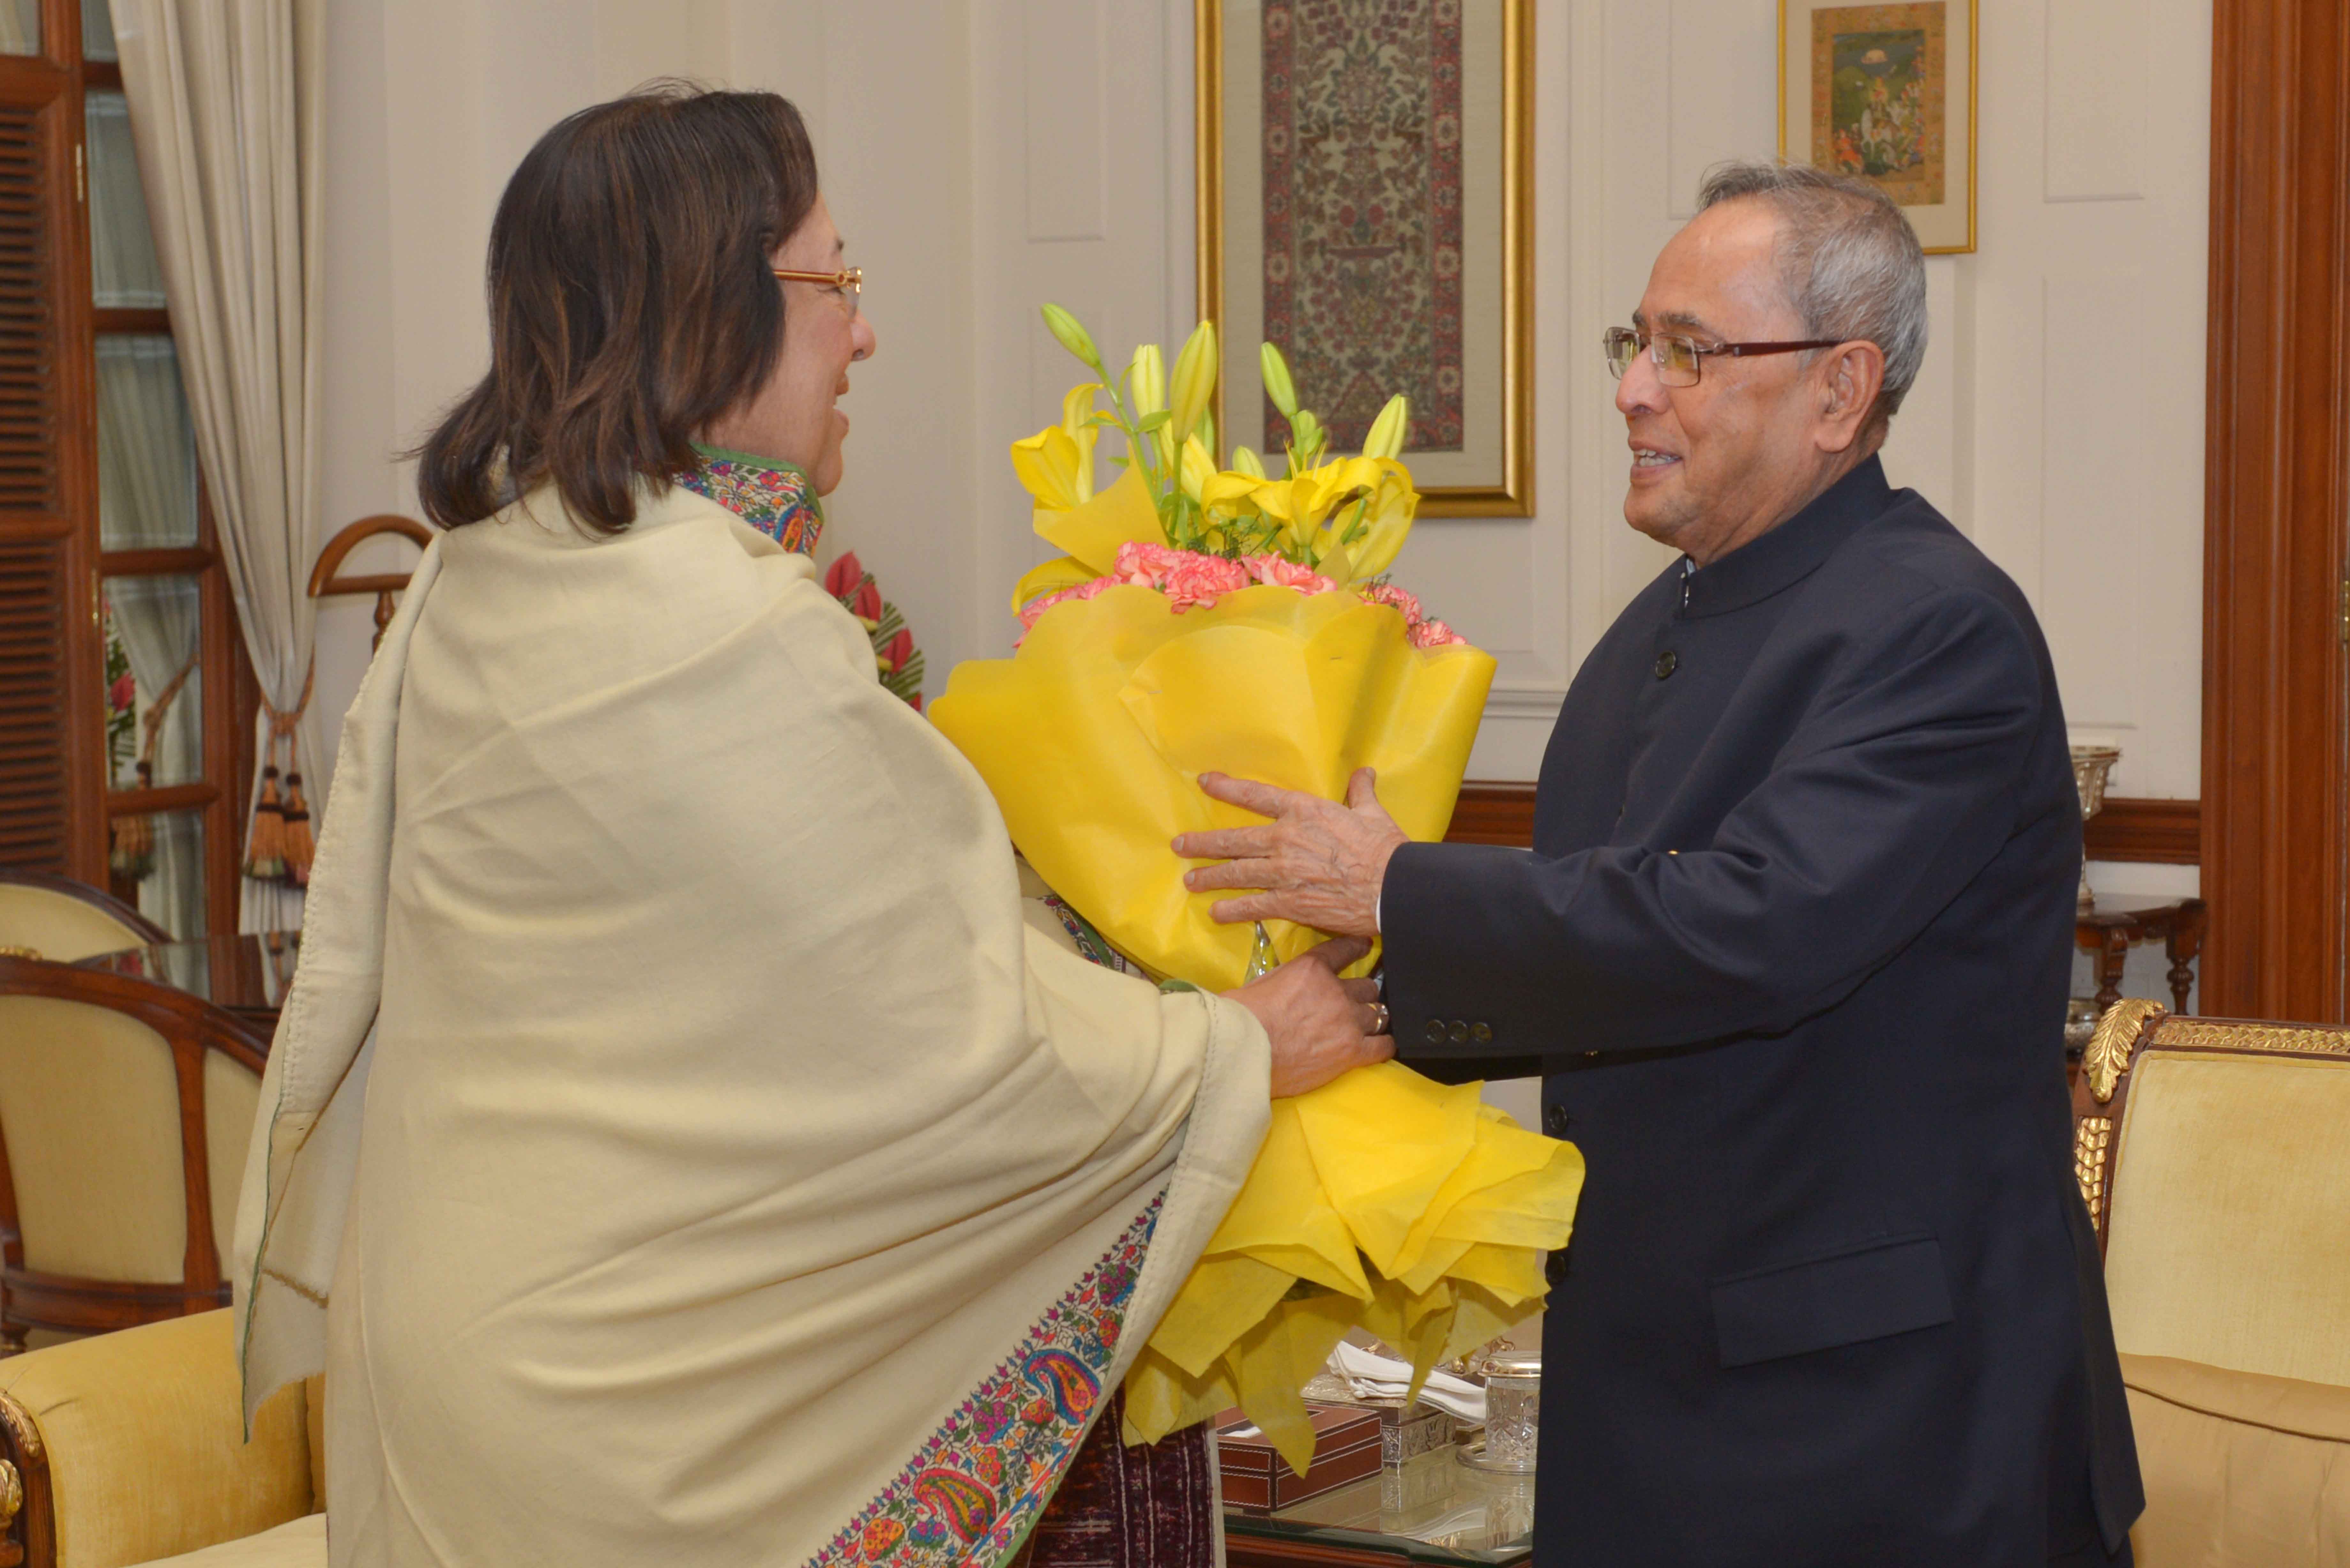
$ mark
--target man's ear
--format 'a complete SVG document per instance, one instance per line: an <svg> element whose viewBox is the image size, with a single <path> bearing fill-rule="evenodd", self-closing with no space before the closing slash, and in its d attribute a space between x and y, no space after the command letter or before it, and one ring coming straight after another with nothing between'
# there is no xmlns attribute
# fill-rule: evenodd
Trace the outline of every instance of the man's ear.
<svg viewBox="0 0 2350 1568"><path fill-rule="evenodd" d="M1866 431L1884 381L1884 354L1876 343L1852 339L1825 351L1819 366L1819 418L1815 428L1818 443L1824 452L1840 454Z"/></svg>

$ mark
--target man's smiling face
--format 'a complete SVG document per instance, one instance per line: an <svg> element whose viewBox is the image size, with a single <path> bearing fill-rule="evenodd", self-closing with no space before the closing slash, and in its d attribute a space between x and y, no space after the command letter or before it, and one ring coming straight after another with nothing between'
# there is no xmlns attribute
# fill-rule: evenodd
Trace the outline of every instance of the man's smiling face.
<svg viewBox="0 0 2350 1568"><path fill-rule="evenodd" d="M1747 358L1703 356L1698 386L1665 387L1648 353L1642 352L1617 384L1616 405L1627 421L1632 462L1624 514L1632 526L1705 564L1774 526L1815 493L1823 455L1816 442L1806 354ZM1686 226L1660 253L1634 322L1644 330L1684 335L1705 346L1728 342L1787 341L1809 337L1785 296L1773 264L1777 218L1762 202L1739 199L1709 208Z"/></svg>

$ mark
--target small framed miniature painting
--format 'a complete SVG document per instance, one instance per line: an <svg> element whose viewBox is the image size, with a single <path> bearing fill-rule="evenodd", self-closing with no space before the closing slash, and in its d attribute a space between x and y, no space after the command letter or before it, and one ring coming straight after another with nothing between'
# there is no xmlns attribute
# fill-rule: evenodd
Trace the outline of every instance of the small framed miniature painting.
<svg viewBox="0 0 2350 1568"><path fill-rule="evenodd" d="M1877 185L1903 207L1928 254L1966 253L1975 250L1976 42L1978 0L1912 0L1902 4L1842 5L1780 0L1779 68L1780 153L1783 158L1856 175Z"/></svg>

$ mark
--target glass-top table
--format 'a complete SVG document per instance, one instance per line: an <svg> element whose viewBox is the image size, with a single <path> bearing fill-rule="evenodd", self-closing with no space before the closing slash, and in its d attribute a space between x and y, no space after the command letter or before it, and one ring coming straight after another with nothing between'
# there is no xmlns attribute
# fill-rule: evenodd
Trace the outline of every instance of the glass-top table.
<svg viewBox="0 0 2350 1568"><path fill-rule="evenodd" d="M1458 1461L1458 1447L1447 1447L1268 1515L1227 1509L1224 1523L1232 1568L1281 1568L1291 1563L1396 1563L1400 1560L1430 1564L1510 1564L1530 1558L1534 1495L1534 1477L1477 1469Z"/></svg>
<svg viewBox="0 0 2350 1568"><path fill-rule="evenodd" d="M78 966L148 980L201 997L244 1019L265 1033L274 1032L282 1001L291 982L301 943L300 931L229 934L134 948L82 960Z"/></svg>

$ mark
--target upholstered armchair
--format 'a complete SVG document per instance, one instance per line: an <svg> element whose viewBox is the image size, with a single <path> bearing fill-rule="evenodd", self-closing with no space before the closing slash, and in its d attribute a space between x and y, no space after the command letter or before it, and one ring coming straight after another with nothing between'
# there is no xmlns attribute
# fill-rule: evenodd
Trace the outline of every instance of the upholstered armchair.
<svg viewBox="0 0 2350 1568"><path fill-rule="evenodd" d="M2350 1029L2174 1016L2155 1002L2125 999L2106 1013L2085 1053L2074 1093L2076 1171L2106 1251L2106 1277L2149 1502L2133 1538L2139 1568L2266 1568L2350 1564Z"/></svg>
<svg viewBox="0 0 2350 1568"><path fill-rule="evenodd" d="M137 979L0 954L0 1344L22 1350L27 1330L90 1334L211 1309L229 1300L220 1262L228 1251L267 1042L234 1017L189 994Z"/></svg>
<svg viewBox="0 0 2350 1568"><path fill-rule="evenodd" d="M98 889L61 877L0 867L0 953L71 963L93 955L172 940L169 934L128 905Z"/></svg>
<svg viewBox="0 0 2350 1568"><path fill-rule="evenodd" d="M250 1444L244 1440L238 1374L231 1339L231 1313L220 1310L48 1347L0 1362L0 1568L119 1568L169 1560L172 1568L322 1568L327 1560L319 1430L322 1410L317 1380L280 1390L257 1414Z"/></svg>

